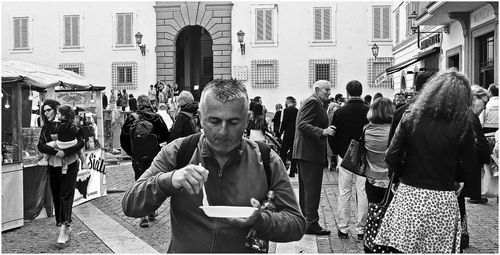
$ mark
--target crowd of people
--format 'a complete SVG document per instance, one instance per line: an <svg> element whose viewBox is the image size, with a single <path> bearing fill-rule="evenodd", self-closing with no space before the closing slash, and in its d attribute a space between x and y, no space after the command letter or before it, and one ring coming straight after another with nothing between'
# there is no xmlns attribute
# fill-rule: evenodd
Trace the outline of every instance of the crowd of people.
<svg viewBox="0 0 500 255"><path fill-rule="evenodd" d="M459 252L470 245L464 197L471 203L488 203L487 199L481 197L481 172L484 164L489 164L492 147L485 138L485 133L498 132L498 85L492 83L487 90L471 83L463 74L454 69L437 73L421 72L416 76L414 93L397 93L392 101L379 93L363 96L363 86L357 79L346 83L346 98L341 93L331 97L331 83L322 79L314 83L312 95L302 100L299 109L295 97L287 96L283 105L277 102L273 119L266 120L267 111L260 96L250 99L244 85L236 80L215 80L206 85L198 103L189 91L176 91L176 87L160 84L136 99L124 90L119 94L121 109L125 100L138 108L126 118L120 134L121 147L131 156L136 183L123 195L122 206L125 215L140 218L139 226L144 227L156 219L156 210L170 197L172 233L169 252L255 252L255 247L249 244L250 232L264 241L288 242L298 240L305 234L330 235L332 231L320 225L319 210L324 169L338 172L338 208L337 235L342 239L347 239L352 228L357 239L364 240L365 252L444 253ZM63 136L72 141L65 150L47 144L54 139L51 135L62 129L51 122L59 106L48 99L43 105L44 123L39 148L41 152L64 159L62 165L49 161L56 213L56 222L61 228L60 242L69 240L72 192L77 171L74 165L80 148L78 127L70 127L71 135ZM199 208L204 202L214 206L250 206L258 208L250 217L222 219L208 217ZM367 153L363 155L365 175L354 174L342 164L352 140L362 140ZM376 234L367 238L370 204L380 204L386 197L389 205ZM269 133L280 142L281 147L275 152L264 143ZM267 210L263 205L269 190L274 192L274 210ZM298 175L299 197L295 198L289 178ZM356 202L355 212L351 212L351 198ZM351 214L356 218L351 228ZM67 166L67 172L62 173L63 164ZM63 107L59 114L67 115ZM177 108L173 115L169 108Z"/></svg>

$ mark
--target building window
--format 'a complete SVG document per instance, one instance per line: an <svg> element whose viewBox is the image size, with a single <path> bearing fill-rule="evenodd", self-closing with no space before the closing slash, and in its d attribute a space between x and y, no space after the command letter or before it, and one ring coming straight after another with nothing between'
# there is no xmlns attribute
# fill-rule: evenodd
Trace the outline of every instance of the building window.
<svg viewBox="0 0 500 255"><path fill-rule="evenodd" d="M314 40L317 41L330 41L331 39L331 8L313 8L314 16Z"/></svg>
<svg viewBox="0 0 500 255"><path fill-rule="evenodd" d="M400 11L396 12L395 17L395 44L398 44L399 42L400 25L399 16L400 18L399 12Z"/></svg>
<svg viewBox="0 0 500 255"><path fill-rule="evenodd" d="M251 6L251 14L253 18L252 23L252 29L254 36L252 40L254 41L254 47L259 45L266 46L277 46L277 4L262 4L260 5L255 5Z"/></svg>
<svg viewBox="0 0 500 255"><path fill-rule="evenodd" d="M309 59L309 86L312 87L315 82L319 80L326 80L330 82L334 88L337 84L337 64L335 59Z"/></svg>
<svg viewBox="0 0 500 255"><path fill-rule="evenodd" d="M137 89L137 63L133 61L124 61L122 62L112 62L112 88L115 89Z"/></svg>
<svg viewBox="0 0 500 255"><path fill-rule="evenodd" d="M129 46L133 45L133 40L132 42L133 34L132 36L133 30L133 13L117 13L116 16L116 45L119 46Z"/></svg>
<svg viewBox="0 0 500 255"><path fill-rule="evenodd" d="M84 76L84 67L83 63L79 62L77 63L63 63L59 64L59 69L62 69L72 71L80 75Z"/></svg>
<svg viewBox="0 0 500 255"><path fill-rule="evenodd" d="M63 46L66 48L80 47L80 16L78 15L64 15L63 20L64 18L64 42Z"/></svg>
<svg viewBox="0 0 500 255"><path fill-rule="evenodd" d="M13 20L13 31L14 36L13 47L14 50L25 50L29 49L29 17L14 17Z"/></svg>
<svg viewBox="0 0 500 255"><path fill-rule="evenodd" d="M392 66L394 62L394 58L390 57L383 57L375 59L371 57L368 61L368 87L373 88L393 88L393 82L391 76L384 76L386 69Z"/></svg>
<svg viewBox="0 0 500 255"><path fill-rule="evenodd" d="M373 6L373 40L390 40L390 6Z"/></svg>
<svg viewBox="0 0 500 255"><path fill-rule="evenodd" d="M479 48L479 85L487 89L490 84L494 82L494 74L495 70L494 61L495 52L494 47L494 33L492 32L478 38Z"/></svg>
<svg viewBox="0 0 500 255"><path fill-rule="evenodd" d="M273 89L278 87L279 75L279 71L278 60L274 59L264 59L260 60L251 60L251 71L252 75L251 80L252 84L252 88L261 89Z"/></svg>

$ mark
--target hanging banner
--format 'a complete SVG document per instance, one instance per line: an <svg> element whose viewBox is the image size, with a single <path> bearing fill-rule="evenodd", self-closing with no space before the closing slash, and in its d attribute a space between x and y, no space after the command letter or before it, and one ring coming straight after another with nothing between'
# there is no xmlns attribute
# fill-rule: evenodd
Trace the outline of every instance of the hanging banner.
<svg viewBox="0 0 500 255"><path fill-rule="evenodd" d="M375 85L377 86L381 86L384 81L388 80L391 76L391 74L388 75L387 72L383 72L377 76L374 80Z"/></svg>
<svg viewBox="0 0 500 255"><path fill-rule="evenodd" d="M100 148L97 149L84 151L85 158L85 162L81 166L77 178L74 200L73 206L76 206L87 201L103 196L107 195L105 184L106 184L105 177L105 164L104 151Z"/></svg>

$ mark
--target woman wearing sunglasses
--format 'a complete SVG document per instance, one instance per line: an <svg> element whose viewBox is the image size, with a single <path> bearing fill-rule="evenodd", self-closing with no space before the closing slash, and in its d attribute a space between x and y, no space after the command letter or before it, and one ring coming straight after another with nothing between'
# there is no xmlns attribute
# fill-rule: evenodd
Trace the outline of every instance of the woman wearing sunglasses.
<svg viewBox="0 0 500 255"><path fill-rule="evenodd" d="M84 146L83 135L82 131L76 132L76 144L67 148L59 149L49 146L47 143L57 139L56 137L61 128L61 122L56 121L56 117L60 103L55 100L49 99L42 104L42 116L43 124L38 145L38 149L42 153L50 155L48 162L48 170L50 177L50 183L55 210L56 225L60 227L59 236L56 243L63 244L70 240L71 227L70 229L73 202L77 175L78 173L78 153ZM55 163L64 157L68 166L65 174L63 174L62 165Z"/></svg>

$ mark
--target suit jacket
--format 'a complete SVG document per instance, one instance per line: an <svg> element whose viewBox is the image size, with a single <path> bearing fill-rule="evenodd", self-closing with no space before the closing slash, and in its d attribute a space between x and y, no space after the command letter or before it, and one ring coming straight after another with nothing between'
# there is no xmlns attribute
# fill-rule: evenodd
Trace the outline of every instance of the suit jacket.
<svg viewBox="0 0 500 255"><path fill-rule="evenodd" d="M326 145L327 141L326 136L322 136L323 130L328 127L328 119L326 111L321 100L315 95L313 95L305 100L298 113L296 124L296 129L293 154L293 159L297 159L311 162L322 165L325 161L326 155Z"/></svg>
<svg viewBox="0 0 500 255"><path fill-rule="evenodd" d="M295 106L291 106L286 108L283 111L283 119L281 124L280 133L281 134L283 134L283 138L282 147L287 147L291 148L293 145L295 134L296 126L296 122L298 110Z"/></svg>
<svg viewBox="0 0 500 255"><path fill-rule="evenodd" d="M275 134L278 134L280 129L280 123L282 111L281 110L276 112L271 122L273 122L273 132L275 132Z"/></svg>

